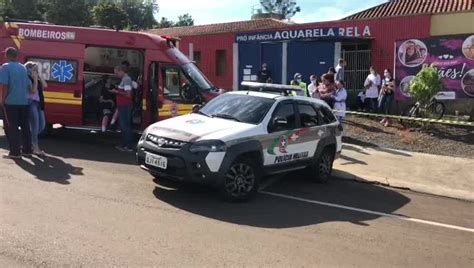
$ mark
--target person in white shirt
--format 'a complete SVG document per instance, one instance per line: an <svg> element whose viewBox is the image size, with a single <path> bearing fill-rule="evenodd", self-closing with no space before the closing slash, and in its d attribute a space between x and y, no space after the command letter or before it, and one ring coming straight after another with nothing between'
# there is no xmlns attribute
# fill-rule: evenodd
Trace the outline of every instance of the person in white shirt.
<svg viewBox="0 0 474 268"><path fill-rule="evenodd" d="M345 118L346 104L347 96L347 92L345 88L345 83L342 81L336 81L336 90L332 97L334 101L334 108L337 112L336 111L336 116L340 123L343 123Z"/></svg>
<svg viewBox="0 0 474 268"><path fill-rule="evenodd" d="M364 85L365 91L366 89L365 98L365 106L368 111L373 112L377 112L378 101L379 93L379 88L381 84L381 80L380 75L376 72L375 68L371 66L370 69L370 73L366 79Z"/></svg>
<svg viewBox="0 0 474 268"><path fill-rule="evenodd" d="M316 75L311 75L310 78L311 83L310 84L308 87L308 90L310 97L315 98L320 98L318 90L318 79Z"/></svg>
<svg viewBox="0 0 474 268"><path fill-rule="evenodd" d="M344 59L339 59L338 64L335 68L336 73L335 78L336 81L344 81L344 77L346 62Z"/></svg>

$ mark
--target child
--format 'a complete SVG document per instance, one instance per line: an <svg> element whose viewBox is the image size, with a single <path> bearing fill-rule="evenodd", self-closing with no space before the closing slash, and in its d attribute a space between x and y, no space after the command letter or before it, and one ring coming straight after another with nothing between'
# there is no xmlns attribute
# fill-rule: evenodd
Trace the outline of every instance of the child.
<svg viewBox="0 0 474 268"><path fill-rule="evenodd" d="M103 79L105 83L104 87L102 89L100 99L99 98L100 107L102 111L103 115L102 122L102 126L101 128L102 132L105 132L107 128L109 121L109 120L116 105L115 104L115 94L111 93L110 91L113 86L111 84L110 79L108 76L104 76Z"/></svg>

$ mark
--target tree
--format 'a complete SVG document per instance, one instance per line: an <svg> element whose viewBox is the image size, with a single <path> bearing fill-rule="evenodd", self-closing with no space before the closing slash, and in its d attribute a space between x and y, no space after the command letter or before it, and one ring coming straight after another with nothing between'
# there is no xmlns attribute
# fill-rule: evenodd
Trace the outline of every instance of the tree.
<svg viewBox="0 0 474 268"><path fill-rule="evenodd" d="M158 5L155 0L135 1L123 0L118 4L128 15L130 23L128 25L130 29L136 30L149 29L154 27L157 23L154 16L158 11Z"/></svg>
<svg viewBox="0 0 474 268"><path fill-rule="evenodd" d="M125 28L129 23L129 19L127 13L121 8L115 4L111 3L104 2L95 6L92 11L94 22L98 25L116 29L119 30Z"/></svg>
<svg viewBox="0 0 474 268"><path fill-rule="evenodd" d="M8 17L9 18L28 20L42 20L42 9L43 11L42 5L39 0L0 0L0 16L4 18Z"/></svg>
<svg viewBox="0 0 474 268"><path fill-rule="evenodd" d="M81 26L89 26L92 22L92 18L90 12L91 7L86 1L82 0L68 0L68 4L64 4L64 0L43 0L44 12L44 16L47 21L56 24L64 25Z"/></svg>
<svg viewBox="0 0 474 268"><path fill-rule="evenodd" d="M440 91L442 87L442 83L441 83L439 74L436 65L433 64L429 65L424 65L421 71L417 73L415 77L410 83L409 92L412 97L417 101L418 101L422 104L427 104L431 99L434 96Z"/></svg>
<svg viewBox="0 0 474 268"><path fill-rule="evenodd" d="M160 21L158 23L157 28L167 28L172 27L176 24L174 22L164 17L162 17Z"/></svg>
<svg viewBox="0 0 474 268"><path fill-rule="evenodd" d="M176 27L183 26L193 26L194 24L194 20L190 14L187 13L179 16L178 17L178 22L176 23L175 24Z"/></svg>
<svg viewBox="0 0 474 268"><path fill-rule="evenodd" d="M278 14L282 16L286 19L290 19L292 17L297 13L301 11L300 7L297 4L295 0L260 0L260 4L262 8L259 12L263 12L267 13Z"/></svg>

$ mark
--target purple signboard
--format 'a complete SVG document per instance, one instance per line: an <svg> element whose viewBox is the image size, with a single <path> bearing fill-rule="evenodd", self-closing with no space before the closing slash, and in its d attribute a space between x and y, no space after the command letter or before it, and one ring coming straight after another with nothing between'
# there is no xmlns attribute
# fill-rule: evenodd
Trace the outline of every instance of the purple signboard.
<svg viewBox="0 0 474 268"><path fill-rule="evenodd" d="M457 35L455 36L435 37L423 39L413 39L398 41L396 43L395 58L396 98L398 100L408 100L410 97L408 90L410 82L421 69L424 64L430 64L435 63L438 67L440 76L442 79L443 89L437 97L439 99L474 98L474 35Z"/></svg>

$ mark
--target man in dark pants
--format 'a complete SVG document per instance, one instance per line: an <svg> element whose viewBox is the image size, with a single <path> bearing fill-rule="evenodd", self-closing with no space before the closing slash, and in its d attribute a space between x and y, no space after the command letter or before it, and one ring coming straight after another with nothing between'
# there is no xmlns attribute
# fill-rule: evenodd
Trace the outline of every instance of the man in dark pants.
<svg viewBox="0 0 474 268"><path fill-rule="evenodd" d="M17 62L18 53L15 48L10 47L5 50L7 63L3 64L0 70L0 87L2 92L5 92L5 98L3 101L5 114L4 117L4 124L7 123L6 131L10 149L10 153L4 157L14 159L20 159L22 153L26 156L31 156L32 152L31 139L31 134L29 124L29 117L28 95L33 86L26 69L23 65Z"/></svg>
<svg viewBox="0 0 474 268"><path fill-rule="evenodd" d="M121 130L121 145L116 147L119 151L133 152L133 144L132 121L132 112L133 102L132 98L133 82L128 73L128 68L124 65L120 65L114 68L115 73L121 80L120 84L117 89L111 90L111 92L116 94L117 96L116 100L119 113L119 122Z"/></svg>

